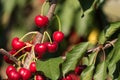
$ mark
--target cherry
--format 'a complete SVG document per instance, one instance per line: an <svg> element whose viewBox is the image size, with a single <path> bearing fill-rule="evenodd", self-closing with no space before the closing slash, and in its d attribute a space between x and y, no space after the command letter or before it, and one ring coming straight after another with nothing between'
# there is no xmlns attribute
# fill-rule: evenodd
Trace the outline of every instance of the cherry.
<svg viewBox="0 0 120 80"><path fill-rule="evenodd" d="M26 49L25 47L25 51L30 52L31 51L31 47L27 47ZM30 42L26 42L26 46L30 46L32 44Z"/></svg>
<svg viewBox="0 0 120 80"><path fill-rule="evenodd" d="M59 43L60 41L61 43L64 37L64 33L60 31L55 31L53 34L53 40Z"/></svg>
<svg viewBox="0 0 120 80"><path fill-rule="evenodd" d="M14 39L13 37L12 44L13 49L18 50L25 46L25 43L21 41L19 41L19 38L15 37Z"/></svg>
<svg viewBox="0 0 120 80"><path fill-rule="evenodd" d="M29 68L31 72L31 73L35 73L36 71L36 66L35 62L31 62L30 66L29 67Z"/></svg>
<svg viewBox="0 0 120 80"><path fill-rule="evenodd" d="M67 77L66 75L66 80L72 80L72 78L69 74Z"/></svg>
<svg viewBox="0 0 120 80"><path fill-rule="evenodd" d="M8 75L11 70L16 70L14 66L10 65L6 68L6 74Z"/></svg>
<svg viewBox="0 0 120 80"><path fill-rule="evenodd" d="M38 14L35 18L35 22L36 26L38 26L40 28L46 26L48 23L49 22L48 17L39 15Z"/></svg>
<svg viewBox="0 0 120 80"><path fill-rule="evenodd" d="M58 45L58 43L56 42L51 42L53 43L47 42L46 44L48 52L53 53L56 51L57 51Z"/></svg>
<svg viewBox="0 0 120 80"><path fill-rule="evenodd" d="M85 65L80 65L76 67L74 71L76 72L74 73L80 75L82 72L87 66Z"/></svg>
<svg viewBox="0 0 120 80"><path fill-rule="evenodd" d="M39 43L35 45L34 49L38 56L38 58L41 58L43 54L47 51L47 46L43 43Z"/></svg>
<svg viewBox="0 0 120 80"><path fill-rule="evenodd" d="M64 78L61 80L73 80L71 76L69 75Z"/></svg>
<svg viewBox="0 0 120 80"><path fill-rule="evenodd" d="M35 80L45 80L45 79L42 75L38 74L35 76Z"/></svg>
<svg viewBox="0 0 120 80"><path fill-rule="evenodd" d="M19 71L20 75L21 75L23 80L29 80L30 76L31 78L31 74L30 70L29 70L25 68L20 68Z"/></svg>
<svg viewBox="0 0 120 80"><path fill-rule="evenodd" d="M10 69L9 74L6 75L8 75L8 79L11 80L21 80L21 75L15 70L11 70Z"/></svg>

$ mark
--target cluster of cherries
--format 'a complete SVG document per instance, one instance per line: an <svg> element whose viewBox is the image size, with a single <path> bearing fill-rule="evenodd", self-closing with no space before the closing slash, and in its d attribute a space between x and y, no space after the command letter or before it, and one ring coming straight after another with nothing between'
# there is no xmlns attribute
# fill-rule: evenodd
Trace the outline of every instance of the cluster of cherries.
<svg viewBox="0 0 120 80"><path fill-rule="evenodd" d="M34 76L34 80L45 80L45 77L42 75L38 73L36 73L36 67L35 62L31 62L30 67L29 65L29 69L28 69L21 67L17 69L12 65L9 65L6 70L6 73L8 77L8 80L29 80L32 76L32 74L36 75Z"/></svg>
<svg viewBox="0 0 120 80"><path fill-rule="evenodd" d="M38 58L41 58L43 54L47 51L50 53L52 53L56 52L56 51L58 47L58 43L62 42L62 41L64 37L64 33L60 31L55 31L52 36L53 40L53 42L49 42L41 43L36 44L34 49L37 54L38 54ZM35 23L37 27L42 28L47 26L49 22L49 20L47 16L45 16L37 15L35 18Z"/></svg>
<svg viewBox="0 0 120 80"><path fill-rule="evenodd" d="M17 37L13 38L12 41L11 46L12 44L12 50L8 53L10 54L17 58L19 58L23 55L24 55L25 52L29 52L31 51L31 47L34 46L35 55L38 59L41 59L44 53L45 54L47 50L49 53L53 53L57 51L58 45L61 41L62 43L62 41L64 37L64 33L60 31L55 31L52 36L53 42L46 42L38 43L35 45L32 44L34 43L30 42L24 42L20 39ZM34 76L35 80L45 80L44 76L43 76L39 74L35 74L37 73L36 68L35 62L31 62L30 66L29 64L29 69L27 69L23 67L17 68L17 70L14 66L10 65L7 67L6 71L7 77L8 75L8 80L27 80L31 78L32 74L32 72L35 76L35 78ZM40 28L44 27L45 25L46 27L49 21L47 17L45 16L44 16L39 15L35 17L35 22L36 26L38 26ZM8 58L8 56L4 55L4 60L8 63L13 64L13 61Z"/></svg>

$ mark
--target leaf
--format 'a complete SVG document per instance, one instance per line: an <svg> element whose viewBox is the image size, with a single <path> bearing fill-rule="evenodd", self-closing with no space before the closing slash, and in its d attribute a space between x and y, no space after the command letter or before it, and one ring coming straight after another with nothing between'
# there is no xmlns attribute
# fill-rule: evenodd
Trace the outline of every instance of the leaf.
<svg viewBox="0 0 120 80"><path fill-rule="evenodd" d="M76 10L80 7L78 0L66 0L64 4L62 5L64 6L62 11L61 11L60 15L59 15L61 20L62 26L62 30L66 36L67 35L68 35L72 26L74 18L74 15L76 14L74 14ZM71 8L71 6L72 6L72 7Z"/></svg>
<svg viewBox="0 0 120 80"><path fill-rule="evenodd" d="M113 22L115 23L111 23L107 29L103 31L102 32L100 36L99 37L99 44L104 44L107 39L108 41L109 37L111 37L119 28L120 30L120 22Z"/></svg>
<svg viewBox="0 0 120 80"><path fill-rule="evenodd" d="M66 58L67 59L63 62L62 66L62 70L63 74L64 75L70 71L75 69L76 66L81 57L85 54L85 52L87 49L89 45L89 44L87 41L86 43L82 43L74 47L71 51L67 53Z"/></svg>
<svg viewBox="0 0 120 80"><path fill-rule="evenodd" d="M111 52L107 55L106 61L107 65L111 59L112 58L114 54L115 48L113 48Z"/></svg>
<svg viewBox="0 0 120 80"><path fill-rule="evenodd" d="M45 75L47 77L51 79L52 80L57 80L59 78L60 74L60 68L59 67L60 65L63 61L64 60L60 57L56 57L58 58L52 58L48 60L44 61L37 60L36 63L37 72L38 71L42 71Z"/></svg>
<svg viewBox="0 0 120 80"><path fill-rule="evenodd" d="M117 41L115 44L114 50L115 49L111 58L109 61L108 70L109 70L109 74L113 79L113 74L115 71L117 62L120 61L120 34Z"/></svg>
<svg viewBox="0 0 120 80"><path fill-rule="evenodd" d="M102 62L97 65L96 71L94 76L94 80L105 80L106 78L107 70L107 66L105 61Z"/></svg>
<svg viewBox="0 0 120 80"><path fill-rule="evenodd" d="M92 28L97 26L98 25L96 21L97 21L95 17L95 13L96 13L94 9L91 9L87 10L85 13L84 11L84 15L85 16L81 17L81 11L77 12L79 13L75 15L77 15L76 18L75 29L78 35L83 36L87 36L88 34L88 32L89 34Z"/></svg>
<svg viewBox="0 0 120 80"><path fill-rule="evenodd" d="M81 73L80 80L92 80L94 69L95 68L94 65L91 65L89 66Z"/></svg>
<svg viewBox="0 0 120 80"><path fill-rule="evenodd" d="M97 50L96 52L94 52L89 55L88 54L89 60L89 64L87 65L92 65L93 64L98 52Z"/></svg>

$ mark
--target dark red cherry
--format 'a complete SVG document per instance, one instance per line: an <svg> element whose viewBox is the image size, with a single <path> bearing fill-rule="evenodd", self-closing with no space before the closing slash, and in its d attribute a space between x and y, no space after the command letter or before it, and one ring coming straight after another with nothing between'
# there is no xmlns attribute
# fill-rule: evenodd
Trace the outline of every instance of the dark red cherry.
<svg viewBox="0 0 120 80"><path fill-rule="evenodd" d="M58 43L56 42L51 42L53 43L47 42L46 44L48 52L51 53L53 53L57 51L58 47Z"/></svg>
<svg viewBox="0 0 120 80"><path fill-rule="evenodd" d="M46 26L48 23L49 22L48 17L39 15L38 14L35 18L35 22L36 26L38 26L40 28Z"/></svg>
<svg viewBox="0 0 120 80"><path fill-rule="evenodd" d="M45 80L45 79L42 75L38 74L35 76L35 80Z"/></svg>
<svg viewBox="0 0 120 80"><path fill-rule="evenodd" d="M36 66L35 62L31 62L30 66L29 67L29 68L31 72L31 73L35 73L36 71Z"/></svg>
<svg viewBox="0 0 120 80"><path fill-rule="evenodd" d="M30 70L29 70L25 68L21 68L20 67L19 72L22 77L22 80L29 80L31 76L31 74Z"/></svg>
<svg viewBox="0 0 120 80"><path fill-rule="evenodd" d="M62 40L64 39L64 33L60 31L55 31L53 34L53 40L59 43L63 41Z"/></svg>
<svg viewBox="0 0 120 80"><path fill-rule="evenodd" d="M40 44L36 44L34 48L34 49L38 56L38 58L41 58L43 55L47 50L47 46L43 43L38 43Z"/></svg>
<svg viewBox="0 0 120 80"><path fill-rule="evenodd" d="M75 70L75 74L76 74L80 75L82 72L87 66L85 65L80 65L76 67Z"/></svg>
<svg viewBox="0 0 120 80"><path fill-rule="evenodd" d="M8 75L11 70L16 70L16 68L14 66L10 65L6 68L6 74Z"/></svg>
<svg viewBox="0 0 120 80"><path fill-rule="evenodd" d="M9 70L9 74L7 74L9 80L21 80L22 78L20 74L15 70L11 70L10 72Z"/></svg>
<svg viewBox="0 0 120 80"><path fill-rule="evenodd" d="M15 37L14 39L13 37L12 44L13 49L18 50L24 47L25 45L25 43L21 41L19 41L19 38Z"/></svg>

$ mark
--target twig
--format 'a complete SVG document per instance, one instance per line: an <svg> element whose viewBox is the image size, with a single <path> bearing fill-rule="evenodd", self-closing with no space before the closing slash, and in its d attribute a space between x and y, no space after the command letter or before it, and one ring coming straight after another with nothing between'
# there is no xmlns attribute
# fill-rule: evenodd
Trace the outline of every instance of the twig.
<svg viewBox="0 0 120 80"><path fill-rule="evenodd" d="M10 54L5 50L4 49L0 49L0 54L6 55L7 57L19 66L20 64L21 66L21 62L16 59L15 57Z"/></svg>
<svg viewBox="0 0 120 80"><path fill-rule="evenodd" d="M103 46L104 45L100 45L94 48L88 50L87 53L89 53L93 51L95 51L99 49L103 49L103 50L108 48L114 45L114 44L117 40L118 39L113 39L115 40L110 41L106 44Z"/></svg>
<svg viewBox="0 0 120 80"><path fill-rule="evenodd" d="M50 4L50 6L48 12L46 16L47 16L50 21L52 17L53 17L55 9L57 4L57 0L49 0Z"/></svg>

